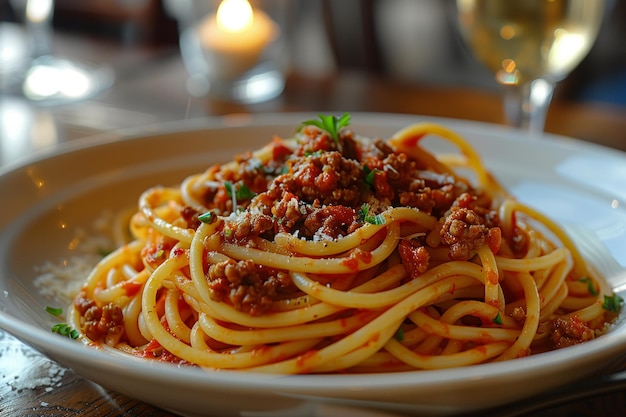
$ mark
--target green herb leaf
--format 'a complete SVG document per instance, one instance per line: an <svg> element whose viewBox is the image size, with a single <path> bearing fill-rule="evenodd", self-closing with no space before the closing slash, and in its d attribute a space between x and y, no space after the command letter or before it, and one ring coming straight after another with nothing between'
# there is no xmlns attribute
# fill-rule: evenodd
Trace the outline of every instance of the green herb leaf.
<svg viewBox="0 0 626 417"><path fill-rule="evenodd" d="M46 306L45 310L50 314L56 316L61 316L63 313L63 309L54 307Z"/></svg>
<svg viewBox="0 0 626 417"><path fill-rule="evenodd" d="M227 196L232 198L233 196L233 190L234 188L232 182L228 181L224 181L224 186L226 190Z"/></svg>
<svg viewBox="0 0 626 417"><path fill-rule="evenodd" d="M619 312L620 308L620 304L624 301L623 298L616 294L612 296L609 296L605 295L604 297L604 301L602 306L605 310L616 313Z"/></svg>
<svg viewBox="0 0 626 417"><path fill-rule="evenodd" d="M243 182L237 189L232 182L228 181L224 181L224 185L226 190L227 195L232 198L233 212L237 210L238 204L238 200L248 200L253 198L257 194L250 190Z"/></svg>
<svg viewBox="0 0 626 417"><path fill-rule="evenodd" d="M375 225L383 225L387 222L385 218L382 214L378 214L374 216L367 216L365 219L366 222Z"/></svg>
<svg viewBox="0 0 626 417"><path fill-rule="evenodd" d="M307 151L303 154L307 157L317 157L321 156L322 152L321 150L316 150L318 151Z"/></svg>
<svg viewBox="0 0 626 417"><path fill-rule="evenodd" d="M386 219L382 214L372 215L370 213L370 208L369 204L365 203L361 206L358 212L358 217L361 222L365 222L376 225L382 225L386 223Z"/></svg>
<svg viewBox="0 0 626 417"><path fill-rule="evenodd" d="M383 172L378 169L370 169L369 166L365 165L364 164L363 168L365 175L365 181L367 185L371 188L375 187L374 186L374 178L377 172Z"/></svg>
<svg viewBox="0 0 626 417"><path fill-rule="evenodd" d="M594 284L594 281L589 277L584 277L579 280L579 281L588 285L588 290L591 295L597 296L598 294L598 292Z"/></svg>
<svg viewBox="0 0 626 417"><path fill-rule="evenodd" d="M204 223L210 224L214 222L217 218L216 214L211 211L209 211L205 213L198 216L198 220Z"/></svg>
<svg viewBox="0 0 626 417"><path fill-rule="evenodd" d="M404 331L402 327L399 327L395 335L395 339L399 342L402 342L404 338Z"/></svg>
<svg viewBox="0 0 626 417"><path fill-rule="evenodd" d="M237 189L236 193L236 197L239 201L243 200L247 200L251 199L256 196L256 193L249 189L246 185L242 183L240 187Z"/></svg>
<svg viewBox="0 0 626 417"><path fill-rule="evenodd" d="M72 339L77 339L79 336L79 332L75 329L68 325L64 323L58 323L53 326L51 330L52 332L57 333L63 336L68 337Z"/></svg>
<svg viewBox="0 0 626 417"><path fill-rule="evenodd" d="M226 190L227 195L232 199L232 211L235 212L237 208L237 203L236 192L234 191L234 187L231 181L224 181L224 185Z"/></svg>
<svg viewBox="0 0 626 417"><path fill-rule="evenodd" d="M330 115L326 115L318 114L319 120L310 120L302 122L302 126L311 125L316 126L325 131L329 133L331 137L335 142L339 142L339 131L350 124L350 113L344 113L340 118Z"/></svg>
<svg viewBox="0 0 626 417"><path fill-rule="evenodd" d="M369 204L365 203L363 203L358 212L358 218L360 222L365 222L365 220L367 217L369 213L370 208Z"/></svg>
<svg viewBox="0 0 626 417"><path fill-rule="evenodd" d="M492 319L493 323L500 325L502 324L502 319L500 314L498 311L498 314Z"/></svg>

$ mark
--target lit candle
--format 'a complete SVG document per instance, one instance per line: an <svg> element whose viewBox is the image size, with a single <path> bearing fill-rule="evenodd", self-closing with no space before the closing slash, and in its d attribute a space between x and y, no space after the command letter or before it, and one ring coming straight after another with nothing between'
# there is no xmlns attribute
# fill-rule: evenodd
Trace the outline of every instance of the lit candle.
<svg viewBox="0 0 626 417"><path fill-rule="evenodd" d="M276 23L266 14L260 10L253 10L247 0L223 0L220 4L215 15L210 16L201 23L199 29L199 37L204 48L212 58L212 69L217 79L234 79L254 67L257 63L261 54L267 45L279 35L279 29Z"/></svg>

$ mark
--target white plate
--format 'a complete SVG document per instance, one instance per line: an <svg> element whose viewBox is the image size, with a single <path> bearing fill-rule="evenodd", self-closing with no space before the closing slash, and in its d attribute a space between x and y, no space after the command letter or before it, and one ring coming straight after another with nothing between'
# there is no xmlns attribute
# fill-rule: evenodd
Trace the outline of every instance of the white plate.
<svg viewBox="0 0 626 417"><path fill-rule="evenodd" d="M74 143L51 154L40 156L0 173L0 191L3 197L0 213L0 326L83 376L106 387L166 409L185 415L300 416L347 406L374 408L396 413L442 415L481 410L531 396L587 376L609 365L626 351L626 325L622 319L609 334L578 346L511 361L456 369L370 375L327 375L273 376L236 372L206 372L104 353L49 332L54 320L44 310L50 301L39 295L32 281L37 274L33 266L71 256L70 243L77 227L88 227L103 208L114 209L133 204L142 190L157 183L171 185L215 162L229 161L236 152L259 148L276 134L290 136L301 121L315 117L310 114L279 114L197 120L163 126L128 135L113 134ZM584 252L608 276L614 288L626 299L626 277L622 272L626 263L626 156L619 152L561 137L531 138L520 132L496 126L453 120L435 119L461 133L475 145L492 171L517 197L548 214L583 238ZM425 119L410 115L352 114L352 128L362 135L387 137L400 128Z"/></svg>

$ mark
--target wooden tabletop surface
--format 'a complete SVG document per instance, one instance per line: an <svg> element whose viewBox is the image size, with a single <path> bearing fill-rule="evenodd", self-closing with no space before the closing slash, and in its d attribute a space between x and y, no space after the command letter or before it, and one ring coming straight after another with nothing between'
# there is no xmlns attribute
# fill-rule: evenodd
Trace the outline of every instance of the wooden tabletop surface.
<svg viewBox="0 0 626 417"><path fill-rule="evenodd" d="M249 106L243 106L190 97L184 90L184 71L178 55L174 53L153 62L140 78L119 73L112 90L86 103L59 109L35 109L36 114L46 113L54 123L57 143L114 128L131 127L136 124L206 115L218 115L236 112L312 111L360 111L402 113L447 117L498 123L502 120L501 103L497 93L472 90L468 88L423 86L390 81L362 74L344 74L323 79L312 79L292 74L283 96L270 102ZM106 390L52 361L0 329L0 415L7 417L32 416L166 416L172 415L118 393ZM626 108L601 103L573 102L557 99L549 111L546 131L581 139L626 151ZM528 416L564 416L569 415L618 416L626 415L626 391L620 389L580 401L575 400L545 410L524 414ZM153 88L164 79L175 80L181 88ZM37 151L36 138L28 137L33 145L25 148L25 152ZM107 123L90 115L94 109L98 110ZM501 409L491 415L502 415Z"/></svg>

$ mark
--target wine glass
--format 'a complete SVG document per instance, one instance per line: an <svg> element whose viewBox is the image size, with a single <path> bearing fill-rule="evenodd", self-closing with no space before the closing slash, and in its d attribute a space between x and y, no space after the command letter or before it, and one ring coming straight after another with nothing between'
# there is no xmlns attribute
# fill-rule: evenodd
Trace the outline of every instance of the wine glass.
<svg viewBox="0 0 626 417"><path fill-rule="evenodd" d="M504 111L506 122L511 125L526 129L531 133L543 132L547 110L551 101L555 84L566 77L589 52L597 36L603 17L605 4L603 0L456 0L460 32L466 44L476 57L494 73L497 81L505 86Z"/></svg>
<svg viewBox="0 0 626 417"><path fill-rule="evenodd" d="M54 10L54 0L10 0L16 15L23 16L24 36L28 50L24 52L25 57L21 66L14 66L11 78L14 82L5 88L10 93L16 94L34 102L44 105L53 105L70 103L92 97L109 87L113 81L113 74L111 69L106 66L98 67L85 63L56 56L52 52L52 34L51 23Z"/></svg>

